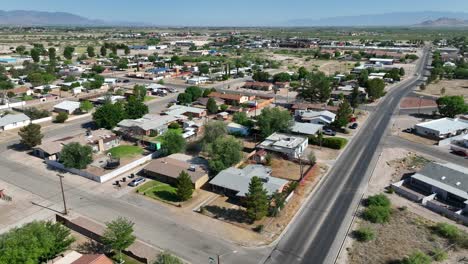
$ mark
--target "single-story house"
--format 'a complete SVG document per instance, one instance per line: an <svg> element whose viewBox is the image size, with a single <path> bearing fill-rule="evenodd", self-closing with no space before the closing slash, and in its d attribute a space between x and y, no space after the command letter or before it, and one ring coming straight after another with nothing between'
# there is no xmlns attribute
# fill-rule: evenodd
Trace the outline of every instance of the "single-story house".
<svg viewBox="0 0 468 264"><path fill-rule="evenodd" d="M224 100L226 104L235 105L239 105L244 103L255 98L254 96L250 97L246 95L239 94L221 93L217 92L213 92L209 94L208 97L213 98L218 98Z"/></svg>
<svg viewBox="0 0 468 264"><path fill-rule="evenodd" d="M324 125L328 125L335 121L336 114L326 110L321 111L307 110L296 110L295 112L295 116L299 121L304 122L315 124Z"/></svg>
<svg viewBox="0 0 468 264"><path fill-rule="evenodd" d="M188 173L192 181L194 189L200 189L209 179L207 171L200 166L187 161L184 161L179 159L173 158L173 155L167 157L156 159L152 161L147 165L143 169L143 173L147 176L156 180L172 185L177 185L177 179L182 171L184 171Z"/></svg>
<svg viewBox="0 0 468 264"><path fill-rule="evenodd" d="M68 114L72 114L76 112L80 107L80 102L72 101L64 101L54 106L54 111L58 113L63 112L67 113Z"/></svg>
<svg viewBox="0 0 468 264"><path fill-rule="evenodd" d="M144 135L148 136L153 133L156 135L160 135L164 133L168 130L168 125L177 121L178 121L178 118L170 115L165 115L145 114L142 118L136 119L125 119L118 123L114 131L120 132L130 137Z"/></svg>
<svg viewBox="0 0 468 264"><path fill-rule="evenodd" d="M272 83L264 82L246 82L243 87L243 88L257 90L269 91L273 89L273 85Z"/></svg>
<svg viewBox="0 0 468 264"><path fill-rule="evenodd" d="M420 135L432 138L439 139L449 138L450 137L468 132L468 120L461 119L457 118L458 119L446 118L442 118L440 119L434 120L417 124L414 127L416 133Z"/></svg>
<svg viewBox="0 0 468 264"><path fill-rule="evenodd" d="M64 145L71 143L79 143L82 145L86 145L90 146L95 153L101 153L106 151L112 148L120 145L120 137L116 135L112 132L108 130L104 129L101 129L93 131L89 131L85 133L81 133L73 136L69 136L64 138L43 141L42 144L33 148L33 154L37 156L46 159L55 160L59 159L59 155Z"/></svg>
<svg viewBox="0 0 468 264"><path fill-rule="evenodd" d="M178 117L183 116L197 118L203 117L207 115L207 110L205 109L180 105L173 105L167 109L165 112L166 115L169 115Z"/></svg>
<svg viewBox="0 0 468 264"><path fill-rule="evenodd" d="M326 104L322 104L304 103L297 103L291 106L291 110L295 112L297 110L308 110L321 111L326 110L335 113L337 112L338 108L337 106L330 106Z"/></svg>
<svg viewBox="0 0 468 264"><path fill-rule="evenodd" d="M308 138L300 136L278 133L274 133L265 139L262 143L257 146L259 149L263 149L274 152L280 153L287 156L289 158L298 158L304 153L307 148L308 144Z"/></svg>
<svg viewBox="0 0 468 264"><path fill-rule="evenodd" d="M20 114L8 114L1 117L0 118L0 131L10 130L11 129L20 128L28 125L31 123L31 119L26 115L22 113L18 113Z"/></svg>
<svg viewBox="0 0 468 264"><path fill-rule="evenodd" d="M211 180L210 183L214 190L224 193L227 196L237 198L244 198L248 194L249 184L251 180L254 176L259 177L263 181L263 185L269 196L276 192L282 192L289 182L287 180L276 178L271 176L271 168L260 165L249 165L242 169L231 167L222 171Z"/></svg>
<svg viewBox="0 0 468 264"><path fill-rule="evenodd" d="M315 135L323 129L323 125L320 124L308 123L294 122L293 126L291 128L291 132L295 134L307 135Z"/></svg>
<svg viewBox="0 0 468 264"><path fill-rule="evenodd" d="M233 134L239 134L245 136L249 134L249 128L245 126L232 122L227 125L227 129L228 133Z"/></svg>
<svg viewBox="0 0 468 264"><path fill-rule="evenodd" d="M207 103L210 98L202 97L197 100L198 101L193 102L193 105L199 105L205 107L206 107ZM225 104L225 100L224 100L220 98L214 97L210 97L213 98L218 106Z"/></svg>

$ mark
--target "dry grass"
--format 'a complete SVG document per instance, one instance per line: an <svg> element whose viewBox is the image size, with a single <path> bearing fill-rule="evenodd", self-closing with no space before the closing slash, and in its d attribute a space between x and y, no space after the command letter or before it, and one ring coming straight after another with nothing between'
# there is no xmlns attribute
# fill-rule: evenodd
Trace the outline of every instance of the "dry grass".
<svg viewBox="0 0 468 264"><path fill-rule="evenodd" d="M463 95L465 99L465 101L468 101L468 80L442 80L435 83L433 83L427 86L425 90L420 92L423 93L428 94L436 96L451 95ZM445 87L445 94L441 94L441 89Z"/></svg>
<svg viewBox="0 0 468 264"><path fill-rule="evenodd" d="M436 235L432 232L431 227L435 223L424 219L409 211L394 209L391 219L388 224L371 224L367 222L361 224L361 226L367 226L374 230L375 235L375 239L369 242L365 243L354 241L352 247L348 252L348 263L353 264L369 263L378 264L399 263L398 261L417 250L419 250L429 255L435 249L445 249L451 245L447 240ZM457 258L467 254L468 250L460 250L448 252L449 258L446 263L455 263Z"/></svg>
<svg viewBox="0 0 468 264"><path fill-rule="evenodd" d="M399 132L398 136L407 140L417 143L427 145L434 145L438 142L435 140L429 139L415 134L403 132Z"/></svg>
<svg viewBox="0 0 468 264"><path fill-rule="evenodd" d="M271 162L272 172L272 176L288 180L299 180L300 178L300 165L291 161L279 158L273 158ZM304 167L304 171L305 170L309 167L307 166L308 167Z"/></svg>

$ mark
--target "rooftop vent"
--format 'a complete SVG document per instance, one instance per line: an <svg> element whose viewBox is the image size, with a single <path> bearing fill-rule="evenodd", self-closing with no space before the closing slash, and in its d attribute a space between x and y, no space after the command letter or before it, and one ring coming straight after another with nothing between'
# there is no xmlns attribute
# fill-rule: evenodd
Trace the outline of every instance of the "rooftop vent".
<svg viewBox="0 0 468 264"><path fill-rule="evenodd" d="M461 185L461 182L457 182L456 185L459 186Z"/></svg>
<svg viewBox="0 0 468 264"><path fill-rule="evenodd" d="M445 180L446 178L446 176L442 176L441 179L441 180Z"/></svg>

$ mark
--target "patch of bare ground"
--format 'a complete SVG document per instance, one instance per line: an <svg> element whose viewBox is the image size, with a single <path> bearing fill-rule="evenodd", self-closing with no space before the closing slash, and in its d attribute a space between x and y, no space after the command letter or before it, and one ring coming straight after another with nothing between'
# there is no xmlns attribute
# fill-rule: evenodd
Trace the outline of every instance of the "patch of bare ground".
<svg viewBox="0 0 468 264"><path fill-rule="evenodd" d="M409 211L395 208L389 222L385 224L374 224L361 220L358 224L362 227L370 227L374 232L375 238L368 242L360 242L354 241L351 248L348 248L348 263L353 264L369 263L378 264L400 263L399 261L405 257L419 250L431 256L433 251L437 249L442 249L447 252L448 258L444 261L437 263L457 263L464 256L468 256L468 250L454 247L451 244L448 240L437 235L433 232L432 227L435 223L429 220L423 218Z"/></svg>
<svg viewBox="0 0 468 264"><path fill-rule="evenodd" d="M411 133L402 132L398 133L398 136L404 139L417 143L427 145L436 145L437 141L426 138L412 133Z"/></svg>
<svg viewBox="0 0 468 264"><path fill-rule="evenodd" d="M428 84L424 90L417 91L420 93L436 96L440 96L449 95L449 96L456 95L462 95L465 99L465 101L468 101L468 80L458 80L441 80L437 82L434 82L429 85Z"/></svg>

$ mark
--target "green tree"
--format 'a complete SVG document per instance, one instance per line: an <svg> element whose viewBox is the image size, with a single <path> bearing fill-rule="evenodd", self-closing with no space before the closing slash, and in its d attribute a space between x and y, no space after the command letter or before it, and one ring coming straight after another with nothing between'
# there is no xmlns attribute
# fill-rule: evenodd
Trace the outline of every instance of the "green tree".
<svg viewBox="0 0 468 264"><path fill-rule="evenodd" d="M247 115L245 112L235 112L233 116L233 122L237 123L241 125L251 127L253 126L253 122L252 121Z"/></svg>
<svg viewBox="0 0 468 264"><path fill-rule="evenodd" d="M116 66L117 66L118 69L127 69L128 67L128 59L124 58L123 58L119 60Z"/></svg>
<svg viewBox="0 0 468 264"><path fill-rule="evenodd" d="M226 136L222 137L219 137L211 143L207 145L206 149L209 157L209 166L214 175L223 170L236 164L240 162L243 156L242 153L243 146L241 142L235 138L231 136Z"/></svg>
<svg viewBox="0 0 468 264"><path fill-rule="evenodd" d="M253 74L252 79L259 82L268 82L271 76L268 72L262 71L257 71Z"/></svg>
<svg viewBox="0 0 468 264"><path fill-rule="evenodd" d="M59 158L60 160L66 168L85 169L92 161L92 148L87 145L81 145L77 142L73 142L68 144L63 147L60 153Z"/></svg>
<svg viewBox="0 0 468 264"><path fill-rule="evenodd" d="M401 261L401 264L430 264L432 261L431 257L420 251L416 251L409 256L405 258Z"/></svg>
<svg viewBox="0 0 468 264"><path fill-rule="evenodd" d="M373 100L379 99L381 97L385 94L385 84L383 80L381 79L373 79L367 81L366 90L367 93L369 97Z"/></svg>
<svg viewBox="0 0 468 264"><path fill-rule="evenodd" d="M161 138L162 148L164 152L164 154L169 155L176 153L178 153L183 152L186 146L186 141L178 130L169 130L163 134Z"/></svg>
<svg viewBox="0 0 468 264"><path fill-rule="evenodd" d="M93 109L94 106L93 105L90 101L86 100L80 103L80 110L83 112L88 112Z"/></svg>
<svg viewBox="0 0 468 264"><path fill-rule="evenodd" d="M34 73L29 74L27 78L29 82L30 82L32 86L37 86L45 84L45 82L42 74L38 72L34 72Z"/></svg>
<svg viewBox="0 0 468 264"><path fill-rule="evenodd" d="M92 46L88 46L87 49L87 53L89 57L94 57L96 56L94 47Z"/></svg>
<svg viewBox="0 0 468 264"><path fill-rule="evenodd" d="M21 55L25 52L26 48L24 45L19 45L21 46L17 46L15 50L16 50L17 53Z"/></svg>
<svg viewBox="0 0 468 264"><path fill-rule="evenodd" d="M186 201L192 198L193 190L193 186L191 178L187 172L186 171L182 171L177 179L177 195L180 201Z"/></svg>
<svg viewBox="0 0 468 264"><path fill-rule="evenodd" d="M142 85L135 85L133 88L133 94L137 100L144 101L145 97L146 97L147 91L146 87Z"/></svg>
<svg viewBox="0 0 468 264"><path fill-rule="evenodd" d="M210 121L205 124L204 130L205 132L203 139L203 142L204 146L215 141L215 140L219 138L227 135L227 127L225 123L221 121Z"/></svg>
<svg viewBox="0 0 468 264"><path fill-rule="evenodd" d="M265 138L276 132L288 132L293 122L292 118L288 110L282 110L276 107L274 108L264 108L261 113L257 118L257 124L261 132L261 136Z"/></svg>
<svg viewBox="0 0 468 264"><path fill-rule="evenodd" d="M185 264L180 259L175 256L174 256L167 252L164 252L160 254L157 259L153 264Z"/></svg>
<svg viewBox="0 0 468 264"><path fill-rule="evenodd" d="M154 55L149 55L148 57L148 61L152 62L153 64L157 59L158 58Z"/></svg>
<svg viewBox="0 0 468 264"><path fill-rule="evenodd" d="M209 74L209 70L210 68L208 64L204 63L203 64L199 64L198 66L200 75L201 74Z"/></svg>
<svg viewBox="0 0 468 264"><path fill-rule="evenodd" d="M364 87L365 85L366 87L369 79L369 74L368 70L362 70L359 75L358 79L359 85Z"/></svg>
<svg viewBox="0 0 468 264"><path fill-rule="evenodd" d="M273 76L274 83L275 82L287 82L291 81L291 75L289 73L283 72L282 73L278 73Z"/></svg>
<svg viewBox="0 0 468 264"><path fill-rule="evenodd" d="M18 134L21 138L20 143L30 148L34 147L41 144L42 142L43 135L41 132L41 126L38 124L32 124L32 123L27 126L23 127L19 130Z"/></svg>
<svg viewBox="0 0 468 264"><path fill-rule="evenodd" d="M353 87L353 90L350 96L350 104L353 109L355 109L360 105L362 101L361 98L361 94L358 86L354 86L356 87Z"/></svg>
<svg viewBox="0 0 468 264"><path fill-rule="evenodd" d="M192 95L187 93L180 93L177 98L178 103L184 105L192 103L193 99L192 100Z"/></svg>
<svg viewBox="0 0 468 264"><path fill-rule="evenodd" d="M330 99L331 91L331 83L329 78L325 76L325 74L321 72L316 73L312 73L308 74L304 81L304 87L298 91L298 96L303 99L312 102L326 102Z"/></svg>
<svg viewBox="0 0 468 264"><path fill-rule="evenodd" d="M442 97L441 97L436 100L438 107L439 113L444 116L453 118L454 117L459 114L467 113L468 109L468 104L465 103L464 100L463 96L444 96Z"/></svg>
<svg viewBox="0 0 468 264"><path fill-rule="evenodd" d="M63 55L66 59L71 60L73 58L73 54L75 50L75 48L71 46L66 46L64 49Z"/></svg>
<svg viewBox="0 0 468 264"><path fill-rule="evenodd" d="M202 97L203 93L203 90L199 87L195 86L191 86L186 88L185 93L190 94L192 97L192 101L196 101L198 98Z"/></svg>
<svg viewBox="0 0 468 264"><path fill-rule="evenodd" d="M249 218L253 221L262 219L263 217L267 215L269 206L269 201L267 192L263 185L262 181L259 177L255 176L251 178L248 192L245 198L245 204Z"/></svg>
<svg viewBox="0 0 468 264"><path fill-rule="evenodd" d="M309 71L306 71L308 70L304 67L300 67L298 70L298 79L300 80L305 78L309 75Z"/></svg>
<svg viewBox="0 0 468 264"><path fill-rule="evenodd" d="M102 239L103 243L108 246L112 248L114 251L118 253L120 262L122 262L122 251L129 247L129 246L133 244L136 238L133 234L134 230L134 223L127 219L119 217L117 219L110 222L106 223L106 228L103 234Z"/></svg>
<svg viewBox="0 0 468 264"><path fill-rule="evenodd" d="M130 48L129 47L125 45L124 49L124 53L125 55L129 55L130 53Z"/></svg>
<svg viewBox="0 0 468 264"><path fill-rule="evenodd" d="M31 48L30 54L34 62L37 63L40 61L40 51L38 49L34 48L32 50Z"/></svg>
<svg viewBox="0 0 468 264"><path fill-rule="evenodd" d="M100 51L101 56L106 57L107 55L107 50L105 46L101 46Z"/></svg>
<svg viewBox="0 0 468 264"><path fill-rule="evenodd" d="M96 124L99 128L113 129L117 124L125 118L125 110L122 104L118 102L114 104L108 102L102 106L96 109L96 110L93 114L93 119Z"/></svg>
<svg viewBox="0 0 468 264"><path fill-rule="evenodd" d="M206 107L209 113L212 114L216 114L218 111L218 106L214 98L209 98L207 102L207 103Z"/></svg>
<svg viewBox="0 0 468 264"><path fill-rule="evenodd" d="M337 128L341 128L346 126L349 122L350 119L352 115L352 110L350 105L347 100L344 100L339 106L335 119L332 125Z"/></svg>
<svg viewBox="0 0 468 264"><path fill-rule="evenodd" d="M55 118L55 122L58 123L64 123L68 118L68 113L64 112L60 112Z"/></svg>
<svg viewBox="0 0 468 264"><path fill-rule="evenodd" d="M286 201L285 201L286 199L285 195L276 191L272 196L272 203L270 207L270 215L274 217L277 217L282 209L284 208Z"/></svg>
<svg viewBox="0 0 468 264"><path fill-rule="evenodd" d="M125 106L126 117L130 119L136 119L140 118L149 112L148 106L143 103L143 101L139 100L134 96L130 96L126 105Z"/></svg>
<svg viewBox="0 0 468 264"><path fill-rule="evenodd" d="M96 73L99 74L103 72L104 72L105 68L103 66L99 65L93 65L93 68L92 66L91 71Z"/></svg>

